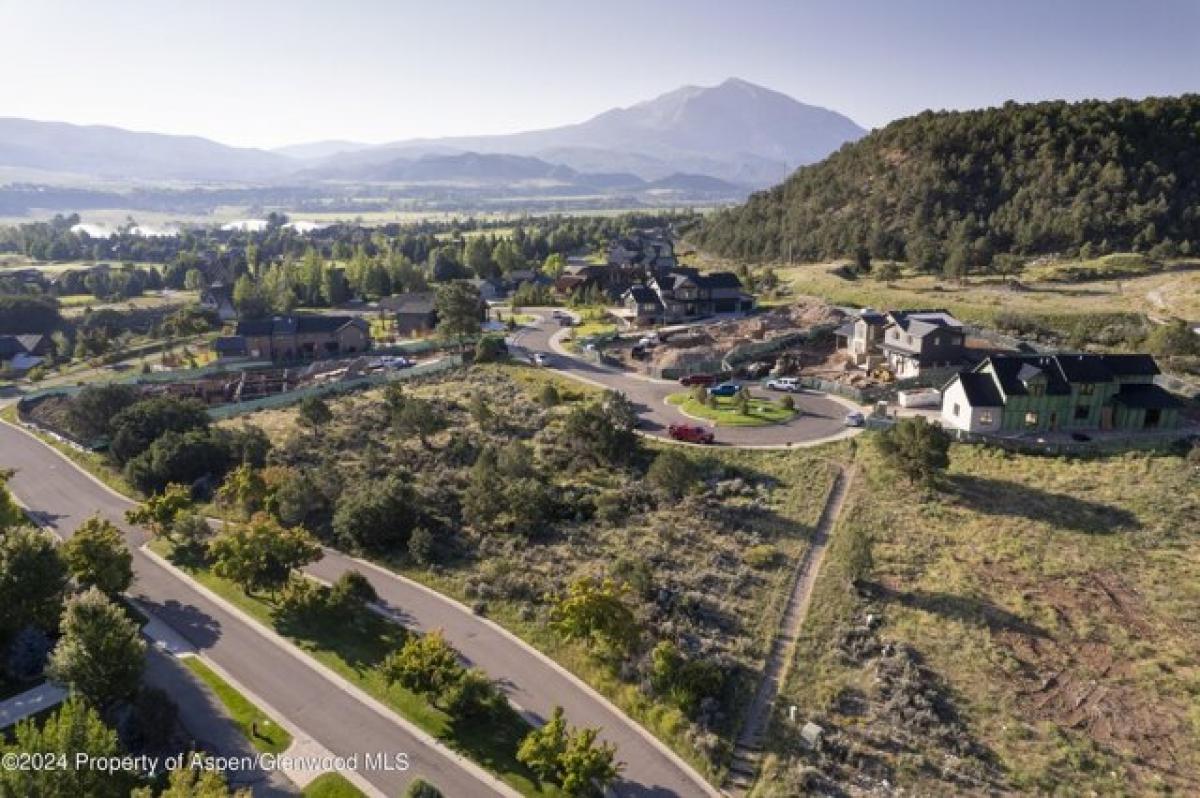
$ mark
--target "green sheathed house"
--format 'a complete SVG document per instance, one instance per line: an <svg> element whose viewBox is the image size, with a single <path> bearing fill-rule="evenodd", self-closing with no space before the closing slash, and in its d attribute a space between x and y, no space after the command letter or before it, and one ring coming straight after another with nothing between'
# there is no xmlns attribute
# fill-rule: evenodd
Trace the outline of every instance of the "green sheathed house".
<svg viewBox="0 0 1200 798"><path fill-rule="evenodd" d="M1152 356L1139 354L1119 355L1064 354L1056 355L995 355L953 378L943 389L942 422L946 426L979 433L1045 432L1059 430L1146 430L1173 429L1179 426L1181 402L1153 381L1160 371Z"/></svg>

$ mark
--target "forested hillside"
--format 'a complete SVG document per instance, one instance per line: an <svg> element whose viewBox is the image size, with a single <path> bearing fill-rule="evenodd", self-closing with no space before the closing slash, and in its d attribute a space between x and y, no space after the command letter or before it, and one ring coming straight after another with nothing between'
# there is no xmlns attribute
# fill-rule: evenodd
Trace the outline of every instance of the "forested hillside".
<svg viewBox="0 0 1200 798"><path fill-rule="evenodd" d="M716 214L694 233L696 244L720 255L752 259L816 260L855 255L908 260L918 268L958 273L989 270L998 252L1020 255L1058 253L1088 257L1112 251L1138 250L1160 257L1200 253L1200 95L1132 101L1018 104L971 112L927 112L892 123L813 166L801 168L779 187L753 195L745 205Z"/></svg>

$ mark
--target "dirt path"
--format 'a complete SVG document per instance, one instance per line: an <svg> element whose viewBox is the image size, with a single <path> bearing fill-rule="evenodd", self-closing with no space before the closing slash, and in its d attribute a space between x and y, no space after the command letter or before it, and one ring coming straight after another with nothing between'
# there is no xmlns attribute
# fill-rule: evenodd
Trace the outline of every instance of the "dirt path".
<svg viewBox="0 0 1200 798"><path fill-rule="evenodd" d="M772 709L781 685L785 682L794 656L796 640L803 624L831 531L840 514L854 474L853 469L840 468L814 532L812 541L796 567L792 589L778 630L765 664L761 680L736 742L728 781L731 794L743 794L755 780L763 733L770 719Z"/></svg>

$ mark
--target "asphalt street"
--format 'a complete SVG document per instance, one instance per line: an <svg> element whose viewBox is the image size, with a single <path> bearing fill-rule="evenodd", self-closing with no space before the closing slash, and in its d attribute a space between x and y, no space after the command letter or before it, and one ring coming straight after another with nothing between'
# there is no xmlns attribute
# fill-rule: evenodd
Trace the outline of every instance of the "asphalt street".
<svg viewBox="0 0 1200 798"><path fill-rule="evenodd" d="M365 778L386 795L398 795L417 775L439 786L449 796L480 796L504 794L444 750L427 745L392 716L355 697L306 661L307 656L264 635L257 626L226 610L187 581L168 570L139 550L146 533L125 523L124 512L132 503L111 494L41 442L7 424L0 424L0 466L17 470L8 487L45 524L68 536L85 518L97 512L122 527L134 556L135 581L130 593L201 652L336 755L408 752L412 767L406 772L360 770Z"/></svg>
<svg viewBox="0 0 1200 798"><path fill-rule="evenodd" d="M518 332L511 339L518 349L528 353L539 352L548 356L549 368L561 374L623 392L634 404L641 419L640 431L664 438L669 424L701 424L712 427L711 422L691 419L665 401L668 396L687 389L677 382L657 379L596 363L568 353L550 340L562 330L545 309L522 310L538 317L538 322ZM845 414L858 406L811 391L804 391L793 395L799 415L787 423L757 427L719 426L716 430L716 445L747 447L767 446L776 447L799 444L809 445L853 434L844 425ZM747 384L757 395L778 396L751 382Z"/></svg>

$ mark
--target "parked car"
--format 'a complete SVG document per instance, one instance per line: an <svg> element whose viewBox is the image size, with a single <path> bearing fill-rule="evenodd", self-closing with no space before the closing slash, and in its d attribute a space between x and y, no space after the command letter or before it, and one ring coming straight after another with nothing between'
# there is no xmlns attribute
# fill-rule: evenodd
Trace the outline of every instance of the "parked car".
<svg viewBox="0 0 1200 798"><path fill-rule="evenodd" d="M647 337L643 337L638 341L637 346L644 348L653 348L657 342L656 338Z"/></svg>
<svg viewBox="0 0 1200 798"><path fill-rule="evenodd" d="M858 411L852 411L845 416L844 424L848 427L862 427L865 423L865 418L864 414Z"/></svg>
<svg viewBox="0 0 1200 798"><path fill-rule="evenodd" d="M682 424L678 425L673 424L668 426L668 434L673 439L686 442L704 444L710 444L714 442L715 437L713 431L703 426Z"/></svg>
<svg viewBox="0 0 1200 798"><path fill-rule="evenodd" d="M537 353L533 353L530 358L530 362L534 365L539 366L548 366L551 362L549 356L539 352Z"/></svg>
<svg viewBox="0 0 1200 798"><path fill-rule="evenodd" d="M709 395L720 397L730 397L734 396L740 391L742 386L738 383L734 382L727 382L708 388Z"/></svg>
<svg viewBox="0 0 1200 798"><path fill-rule="evenodd" d="M797 393L801 391L802 387L798 378L794 377L781 377L770 379L766 381L765 386L767 389L792 393Z"/></svg>
<svg viewBox="0 0 1200 798"><path fill-rule="evenodd" d="M717 380L714 376L710 374L699 373L686 375L679 379L680 384L684 386L692 386L701 385L706 386L711 385Z"/></svg>

